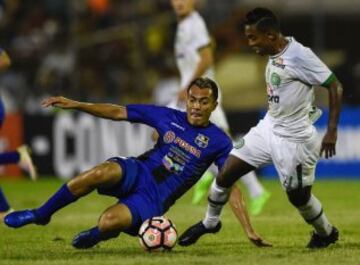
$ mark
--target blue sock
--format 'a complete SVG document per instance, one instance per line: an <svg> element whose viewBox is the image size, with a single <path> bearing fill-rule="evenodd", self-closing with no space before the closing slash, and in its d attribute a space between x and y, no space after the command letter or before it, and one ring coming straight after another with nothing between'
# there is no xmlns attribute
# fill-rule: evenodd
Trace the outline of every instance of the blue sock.
<svg viewBox="0 0 360 265"><path fill-rule="evenodd" d="M11 151L13 152L8 152L0 153L0 165L7 164L18 163L20 160L20 154L16 151Z"/></svg>
<svg viewBox="0 0 360 265"><path fill-rule="evenodd" d="M37 217L41 219L48 219L57 211L78 199L78 197L75 197L70 191L67 185L68 184L64 184L53 196L49 198L47 202L40 207L36 209L35 210Z"/></svg>
<svg viewBox="0 0 360 265"><path fill-rule="evenodd" d="M101 240L101 233L98 227L98 226L91 228L89 231L93 238L97 240L99 243Z"/></svg>
<svg viewBox="0 0 360 265"><path fill-rule="evenodd" d="M102 232L100 231L98 226L97 226L95 227L94 227L89 230L91 235L99 242L102 241L117 237L120 233L120 231L114 231Z"/></svg>
<svg viewBox="0 0 360 265"><path fill-rule="evenodd" d="M6 199L4 194L3 193L1 187L0 189L0 212L5 212L9 210L10 208L10 207Z"/></svg>

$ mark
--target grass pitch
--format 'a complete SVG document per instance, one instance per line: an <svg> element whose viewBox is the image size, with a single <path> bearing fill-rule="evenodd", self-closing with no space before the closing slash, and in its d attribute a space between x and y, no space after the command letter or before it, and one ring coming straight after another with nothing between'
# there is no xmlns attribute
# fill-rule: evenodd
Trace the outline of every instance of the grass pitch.
<svg viewBox="0 0 360 265"><path fill-rule="evenodd" d="M101 243L97 247L87 250L76 250L71 245L71 241L74 235L95 225L98 217L105 208L117 201L115 199L94 194L82 199L62 210L54 215L50 224L45 227L41 226L31 225L18 229L10 229L0 223L0 265L15 265L20 264L43 265L67 264L76 265L85 264L89 265L126 264L155 264L160 265L173 264L259 264L263 265L284 264L298 265L315 264L360 264L360 181L317 181L314 187L314 192L323 204L324 209L331 222L337 226L340 232L340 239L338 243L326 249L318 250L309 250L305 248L310 236L311 227L304 223L297 212L287 201L285 194L276 180L268 180L263 183L273 195L260 216L252 218L252 222L258 233L274 244L273 248L258 248L254 246L246 239L240 226L228 206L223 213L223 228L218 234L205 236L194 245L186 248L177 246L171 252L163 253L149 253L142 251L137 238L122 234L116 239ZM54 180L43 180L35 183L27 181L9 182L2 181L1 185L14 209L32 208L41 205L62 183ZM196 206L191 205L191 191L174 205L167 215L175 224L180 233L203 217L206 207L206 202Z"/></svg>

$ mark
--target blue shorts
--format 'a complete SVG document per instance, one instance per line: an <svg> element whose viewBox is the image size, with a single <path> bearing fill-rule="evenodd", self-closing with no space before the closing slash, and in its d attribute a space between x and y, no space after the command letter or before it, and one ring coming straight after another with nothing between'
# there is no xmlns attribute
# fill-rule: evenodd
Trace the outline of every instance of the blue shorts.
<svg viewBox="0 0 360 265"><path fill-rule="evenodd" d="M123 176L121 181L115 186L108 188L98 188L97 190L99 194L101 194L115 197L119 199L119 203L125 204L129 209L132 215L132 223L130 227L124 231L126 233L130 235L136 236L142 223L149 218L162 215L162 206L159 199L157 186L153 176L141 163L141 162L134 158L113 157L108 160L119 164L123 171Z"/></svg>

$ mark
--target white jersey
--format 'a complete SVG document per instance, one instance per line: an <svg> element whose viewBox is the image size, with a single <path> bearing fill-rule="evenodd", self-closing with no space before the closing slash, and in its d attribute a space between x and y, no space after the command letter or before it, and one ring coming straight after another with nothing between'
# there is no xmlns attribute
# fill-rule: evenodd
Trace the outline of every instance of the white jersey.
<svg viewBox="0 0 360 265"><path fill-rule="evenodd" d="M198 12L194 11L179 22L177 27L175 43L175 55L177 66L179 70L181 79L180 84L180 88L183 89L187 87L190 83L200 59L198 51L205 46L210 45L211 41L206 25L203 19ZM214 79L214 72L212 67L205 72L203 76L208 78Z"/></svg>
<svg viewBox="0 0 360 265"><path fill-rule="evenodd" d="M175 43L175 54L177 66L180 73L180 85L179 90L187 87L192 80L197 67L200 60L199 49L207 46L211 44L210 37L205 22L198 12L194 11L179 22L177 27ZM221 106L221 91L219 85L218 98L219 103L215 110L211 115L210 120L226 132L229 131L229 126L224 112ZM177 99L175 99L166 106L181 110L185 110L185 106L179 105ZM203 75L203 77L207 77L214 80L214 70L211 66Z"/></svg>
<svg viewBox="0 0 360 265"><path fill-rule="evenodd" d="M315 129L309 116L314 98L313 86L327 86L335 77L326 65L314 54L310 48L304 46L298 42L292 37L288 37L288 44L281 53L274 56L270 56L266 68L265 74L267 89L269 108L265 119L269 119L274 133L279 136L287 138L294 141L302 141L311 137Z"/></svg>

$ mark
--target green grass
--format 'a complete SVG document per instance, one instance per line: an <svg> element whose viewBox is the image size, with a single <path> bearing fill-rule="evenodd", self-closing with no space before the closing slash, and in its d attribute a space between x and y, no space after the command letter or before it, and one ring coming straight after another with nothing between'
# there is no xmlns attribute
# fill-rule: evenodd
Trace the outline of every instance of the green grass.
<svg viewBox="0 0 360 265"><path fill-rule="evenodd" d="M185 248L177 246L170 253L146 253L139 246L138 239L122 234L116 239L101 243L97 248L82 251L72 248L71 243L72 237L79 232L95 225L98 217L106 207L116 202L113 198L105 197L93 194L69 206L53 216L52 222L45 227L32 225L16 230L8 228L0 224L0 265L26 264L37 265L42 264L46 265L65 264L77 265L82 264L187 264L260 264L264 265L283 264L300 265L313 264L360 264L360 233L359 229L360 217L360 182L352 181L318 181L314 187L314 192L322 202L326 213L331 221L337 226L340 232L340 239L338 243L326 249L313 251L304 248L310 237L311 227L304 223L294 208L288 203L284 193L277 181L265 181L264 185L273 193L270 201L261 215L252 220L255 228L262 236L274 244L272 248L261 249L255 247L248 242L229 207L225 208L222 218L223 222L223 229L216 235L206 236L193 246ZM59 181L47 180L34 183L28 181L8 182L2 182L1 185L13 207L17 209L30 208L38 206L48 198L60 185ZM206 202L198 206L190 205L191 191L175 205L167 215L176 225L180 233L185 229L202 218L206 208Z"/></svg>

